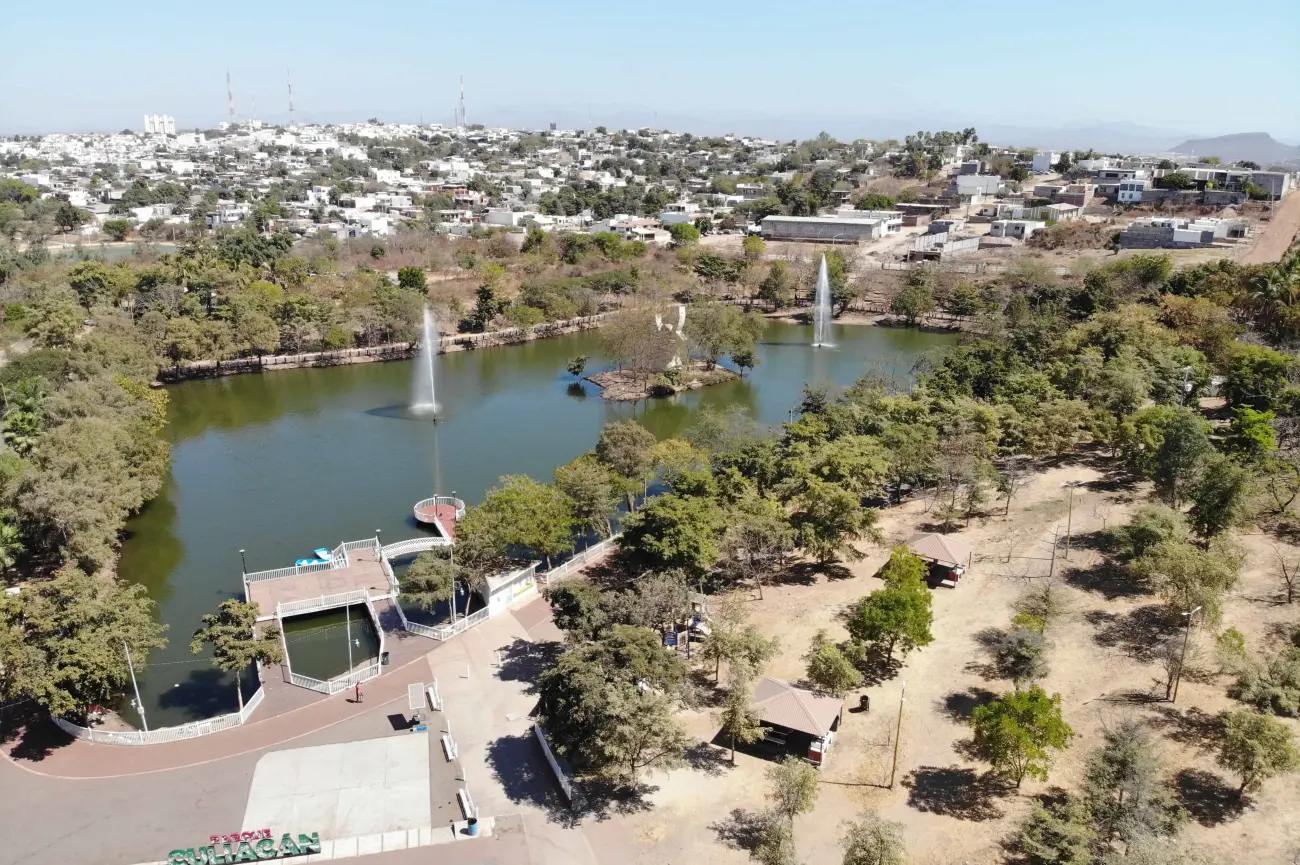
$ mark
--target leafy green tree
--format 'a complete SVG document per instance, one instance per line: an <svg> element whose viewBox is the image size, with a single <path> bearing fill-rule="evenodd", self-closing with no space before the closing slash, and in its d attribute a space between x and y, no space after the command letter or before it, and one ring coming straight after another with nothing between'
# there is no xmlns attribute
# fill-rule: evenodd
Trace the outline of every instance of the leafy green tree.
<svg viewBox="0 0 1300 865"><path fill-rule="evenodd" d="M8 577L10 571L16 564L25 551L20 528L16 521L16 513L11 509L0 509L0 576Z"/></svg>
<svg viewBox="0 0 1300 865"><path fill-rule="evenodd" d="M806 678L817 689L837 697L843 697L863 685L863 676L844 653L829 639L825 630L819 630L812 639L809 649L804 658L806 665Z"/></svg>
<svg viewBox="0 0 1300 865"><path fill-rule="evenodd" d="M603 427L597 441L595 455L599 461L609 467L615 476L620 479L626 496L629 511L634 510L636 493L644 490L644 485L648 483L652 466L652 455L656 442L652 433L634 420L608 423Z"/></svg>
<svg viewBox="0 0 1300 865"><path fill-rule="evenodd" d="M580 379L583 375L587 366L588 358L586 355L578 355L569 359L566 365L566 371L576 379Z"/></svg>
<svg viewBox="0 0 1300 865"><path fill-rule="evenodd" d="M686 223L675 223L667 227L674 247L681 248L692 246L698 244L701 237L701 232L696 226Z"/></svg>
<svg viewBox="0 0 1300 865"><path fill-rule="evenodd" d="M895 199L885 194L876 192L877 193L866 193L853 199L854 208L858 210L883 211L893 210L897 203Z"/></svg>
<svg viewBox="0 0 1300 865"><path fill-rule="evenodd" d="M756 832L756 843L751 857L760 865L799 865L793 838L792 824L776 814L765 814Z"/></svg>
<svg viewBox="0 0 1300 865"><path fill-rule="evenodd" d="M710 369L715 366L723 354L739 351L752 351L766 326L766 320L754 313L745 313L733 305L718 303L693 306L685 324L685 335L703 358Z"/></svg>
<svg viewBox="0 0 1300 865"><path fill-rule="evenodd" d="M458 534L480 538L487 544L486 548L502 558L513 548L527 549L544 556L548 567L552 556L573 549L575 520L572 501L557 487L540 483L525 475L501 476L496 486L489 490L481 504L469 510Z"/></svg>
<svg viewBox="0 0 1300 865"><path fill-rule="evenodd" d="M129 234L131 229L130 223L124 219L105 220L101 227L103 231L112 241L121 242L125 240Z"/></svg>
<svg viewBox="0 0 1300 865"><path fill-rule="evenodd" d="M729 689L723 703L722 709L716 714L716 721L731 740L731 764L735 764L736 743L749 744L761 740L765 734L765 729L752 708L753 692L753 674L746 675L739 668L731 673L728 684Z"/></svg>
<svg viewBox="0 0 1300 865"><path fill-rule="evenodd" d="M929 267L918 267L910 272L903 286L891 301L891 312L904 317L909 325L915 325L919 319L923 319L930 315L936 308L934 293L934 277Z"/></svg>
<svg viewBox="0 0 1300 865"><path fill-rule="evenodd" d="M650 499L639 512L629 514L624 518L620 549L630 559L642 567L658 570L680 568L694 576L703 576L721 557L720 543L726 527L725 515L713 499L707 497L666 494Z"/></svg>
<svg viewBox="0 0 1300 865"><path fill-rule="evenodd" d="M1225 667L1238 669L1238 679L1228 693L1235 698L1255 707L1260 712L1292 717L1300 715L1300 646L1292 645L1259 661L1251 661L1245 657L1244 637L1231 629L1220 637L1222 654L1226 656Z"/></svg>
<svg viewBox="0 0 1300 865"><path fill-rule="evenodd" d="M1195 184L1194 180L1188 173L1177 171L1172 171L1162 176L1159 181L1162 188L1173 190L1184 190L1192 188Z"/></svg>
<svg viewBox="0 0 1300 865"><path fill-rule="evenodd" d="M1199 607L1204 623L1216 628L1222 619L1222 596L1237 584L1243 560L1242 553L1237 547L1220 538L1212 542L1206 550L1185 541L1164 541L1135 562L1132 569L1138 577L1149 582L1170 606L1175 615L1190 614Z"/></svg>
<svg viewBox="0 0 1300 865"><path fill-rule="evenodd" d="M451 604L454 599L456 583L468 581L472 576L464 566L456 563L450 549L441 548L423 552L411 563L406 572L399 578L400 592L399 601L431 612L440 604Z"/></svg>
<svg viewBox="0 0 1300 865"><path fill-rule="evenodd" d="M1229 458L1221 455L1214 455L1207 460L1201 476L1191 490L1192 505L1189 514L1193 527L1203 537L1213 537L1239 525L1247 519L1249 503L1253 489L1253 477L1247 469Z"/></svg>
<svg viewBox="0 0 1300 865"><path fill-rule="evenodd" d="M797 757L787 756L780 762L766 768L765 775L768 783L767 798L772 804L773 811L793 826L794 817L814 809L819 791L817 771L812 765Z"/></svg>
<svg viewBox="0 0 1300 865"><path fill-rule="evenodd" d="M86 310L80 305L74 292L67 288L57 288L42 292L29 306L29 315L27 319L27 332L39 348L66 348L71 347L86 318Z"/></svg>
<svg viewBox="0 0 1300 865"><path fill-rule="evenodd" d="M1118 837L1128 844L1145 835L1169 835L1177 832L1187 816L1162 778L1163 770L1149 733L1141 724L1133 720L1125 720L1105 732L1103 745L1092 752L1088 759L1084 794L1086 803L1100 834L1107 842Z"/></svg>
<svg viewBox="0 0 1300 865"><path fill-rule="evenodd" d="M419 267L409 266L398 269L398 286L404 290L415 292L423 295L427 290L427 280L424 270Z"/></svg>
<svg viewBox="0 0 1300 865"><path fill-rule="evenodd" d="M1270 348L1240 342L1235 344L1226 364L1223 392L1231 406L1245 405L1260 411L1266 411L1272 409L1289 384L1289 375L1295 364L1294 359L1288 355Z"/></svg>
<svg viewBox="0 0 1300 865"><path fill-rule="evenodd" d="M608 537L612 535L611 515L616 512L620 496L609 470L588 453L555 470L555 485L573 503L573 515L579 528L594 532L601 537Z"/></svg>
<svg viewBox="0 0 1300 865"><path fill-rule="evenodd" d="M33 376L19 380L12 389L0 385L0 392L4 405L0 418L0 423L3 427L3 441L20 456L29 455L47 426L46 408L49 397L49 386L46 378Z"/></svg>
<svg viewBox="0 0 1300 865"><path fill-rule="evenodd" d="M713 597L710 606L710 633L701 653L705 662L712 661L715 665L715 683L719 681L722 661L726 661L732 671L740 670L742 675L754 675L775 655L779 645L778 639L765 637L760 630L746 621L747 610L744 600L736 593Z"/></svg>
<svg viewBox="0 0 1300 865"><path fill-rule="evenodd" d="M623 777L646 764L647 757L669 763L679 754L686 740L676 724L668 697L679 692L685 670L675 654L664 651L659 636L644 628L616 624L597 640L570 648L539 680L538 720L545 726L557 751L571 761L578 770Z"/></svg>
<svg viewBox="0 0 1300 865"><path fill-rule="evenodd" d="M576 642L585 642L599 639L611 623L605 592L597 585L585 581L569 580L547 589L545 595L551 607L554 624Z"/></svg>
<svg viewBox="0 0 1300 865"><path fill-rule="evenodd" d="M1097 834L1090 824L1090 815L1087 808L1076 797L1070 796L1063 801L1046 806L1036 799L1031 803L1029 815L1020 826L1016 840L1018 846L1030 865L1090 865L1093 861L1092 848Z"/></svg>
<svg viewBox="0 0 1300 865"><path fill-rule="evenodd" d="M252 664L268 665L282 663L284 656L279 625L271 621L258 628L257 621L260 611L258 603L230 599L219 604L216 612L204 614L201 619L203 625L194 632L190 645L192 654L201 654L205 648L211 647L214 665L221 670L234 673L239 709L241 715L244 707L240 674Z"/></svg>
<svg viewBox="0 0 1300 865"><path fill-rule="evenodd" d="M924 560L903 545L893 547L890 558L879 572L881 577L888 588L922 588L928 577L929 570Z"/></svg>
<svg viewBox="0 0 1300 865"><path fill-rule="evenodd" d="M994 647L995 664L1001 677L1012 680L1017 690L1046 676L1048 670L1046 660L1046 640L1042 632L1028 627L1017 626L1001 636Z"/></svg>
<svg viewBox="0 0 1300 865"><path fill-rule="evenodd" d="M144 586L91 576L73 566L64 566L51 581L39 583L23 593L19 626L33 664L23 675L23 693L56 716L84 715L90 705L112 702L131 681L125 651L128 647L134 664L145 665L150 651L165 645L164 626L155 621L155 603L147 597Z"/></svg>
<svg viewBox="0 0 1300 865"><path fill-rule="evenodd" d="M737 502L727 513L727 527L722 546L724 569L738 580L754 583L761 601L764 578L775 569L794 545L794 532L781 505L773 500L751 494Z"/></svg>
<svg viewBox="0 0 1300 865"><path fill-rule="evenodd" d="M1182 513L1162 504L1150 504L1142 507L1134 514L1128 525L1115 528L1109 531L1122 558L1131 562L1142 558L1165 542L1170 541L1178 542L1185 541L1191 529Z"/></svg>
<svg viewBox="0 0 1300 865"><path fill-rule="evenodd" d="M1165 428L1162 443L1156 454L1154 477L1157 489L1161 496L1174 507L1178 507L1186 488L1196 480L1206 460L1213 450L1206 423L1188 411L1182 411L1175 414L1170 424Z"/></svg>
<svg viewBox="0 0 1300 865"><path fill-rule="evenodd" d="M55 208L52 215L54 223L64 233L70 232L75 228L89 221L91 217L90 212L62 200Z"/></svg>
<svg viewBox="0 0 1300 865"><path fill-rule="evenodd" d="M742 248L744 259L751 261L757 261L763 258L766 251L766 244L761 237L754 235L747 235L742 241Z"/></svg>
<svg viewBox="0 0 1300 865"><path fill-rule="evenodd" d="M843 865L905 865L907 860L903 824L884 820L876 814L868 812L858 820L850 822L845 826L841 844L844 849Z"/></svg>
<svg viewBox="0 0 1300 865"><path fill-rule="evenodd" d="M904 654L915 648L924 647L933 641L931 630L933 619L930 591L923 585L908 584L888 587L874 592L858 601L852 609L847 624L850 635L857 643L871 647L873 651L880 653L886 662L892 661L894 648L901 648Z"/></svg>
<svg viewBox="0 0 1300 865"><path fill-rule="evenodd" d="M1242 782L1238 790L1238 797L1257 789L1269 778L1295 771L1300 765L1300 754L1295 747L1290 729L1277 720L1246 711L1236 711L1228 715L1225 724L1224 738L1218 758L1219 765L1241 776Z"/></svg>
<svg viewBox="0 0 1300 865"><path fill-rule="evenodd" d="M806 486L797 503L797 508L791 518L801 546L824 565L841 556L850 561L861 559L863 554L853 545L852 541L866 537L875 538L874 520L875 512L861 507L859 498L848 491L834 484L812 479Z"/></svg>
<svg viewBox="0 0 1300 865"><path fill-rule="evenodd" d="M1061 717L1061 695L1048 696L1041 687L1034 686L1028 689L1014 692L975 709L972 715L975 748L981 757L992 764L997 771L1013 779L1018 789L1026 776L1042 780L1047 780L1050 761L1049 749L1060 751L1066 748L1074 734L1072 729Z"/></svg>
<svg viewBox="0 0 1300 865"><path fill-rule="evenodd" d="M781 260L772 262L766 275L760 284L756 296L760 300L768 304L770 308L775 309L789 305L793 298L793 289L788 262Z"/></svg>

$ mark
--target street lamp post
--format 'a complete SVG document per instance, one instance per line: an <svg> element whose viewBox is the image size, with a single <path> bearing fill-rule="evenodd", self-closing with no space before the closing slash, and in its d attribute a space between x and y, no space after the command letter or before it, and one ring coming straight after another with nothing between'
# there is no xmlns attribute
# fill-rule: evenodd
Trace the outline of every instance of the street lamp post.
<svg viewBox="0 0 1300 865"><path fill-rule="evenodd" d="M141 720L145 733L149 732L147 722L145 708L141 699L132 660L129 649L129 646L124 639L123 644L125 654L130 672L135 698L135 705Z"/></svg>
<svg viewBox="0 0 1300 865"><path fill-rule="evenodd" d="M242 572L245 576L247 574L247 570L245 553L245 549L240 549L239 551L241 558Z"/></svg>
<svg viewBox="0 0 1300 865"><path fill-rule="evenodd" d="M1179 662L1175 677L1171 698L1171 702L1176 702L1177 695L1186 654L1190 635L1190 629L1193 616L1203 608L1199 606L1192 610L1182 614L1186 619L1184 639L1180 654Z"/></svg>

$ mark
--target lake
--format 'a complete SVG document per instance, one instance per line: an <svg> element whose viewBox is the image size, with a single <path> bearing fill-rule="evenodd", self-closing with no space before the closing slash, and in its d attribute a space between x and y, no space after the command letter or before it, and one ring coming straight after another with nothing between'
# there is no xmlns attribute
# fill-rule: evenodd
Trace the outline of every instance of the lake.
<svg viewBox="0 0 1300 865"><path fill-rule="evenodd" d="M416 500L453 492L473 505L504 474L526 474L548 482L554 469L593 447L603 424L634 417L661 438L683 433L701 406L741 406L766 425L786 421L806 382L849 384L868 371L907 379L919 355L951 344L952 336L907 329L851 325L834 326L837 349L810 349L811 326L773 322L758 348L759 366L743 379L661 400L619 404L603 400L594 384L575 384L564 368L573 355L589 355L588 374L609 367L600 355L598 331L440 356L437 378L438 421L411 419L403 410L411 392L412 361L284 371L187 382L168 388L172 465L161 494L128 524L119 570L121 578L145 585L168 629L169 646L154 653L138 680L151 727L169 726L237 708L232 676L217 673L206 658L189 655L188 642L202 614L241 592L241 548L250 571L284 567L320 548L380 534L386 544L422 533L410 511Z"/></svg>

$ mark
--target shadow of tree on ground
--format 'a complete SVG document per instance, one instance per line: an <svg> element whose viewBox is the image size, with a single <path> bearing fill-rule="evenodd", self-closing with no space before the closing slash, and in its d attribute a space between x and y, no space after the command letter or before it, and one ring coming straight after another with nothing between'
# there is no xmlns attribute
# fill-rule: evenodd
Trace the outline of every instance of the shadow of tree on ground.
<svg viewBox="0 0 1300 865"><path fill-rule="evenodd" d="M916 810L978 822L1002 818L1005 813L996 801L1012 792L1004 780L990 772L982 775L973 769L955 766L943 767L922 766L910 772L903 782L903 786L909 788L908 805Z"/></svg>
<svg viewBox="0 0 1300 865"><path fill-rule="evenodd" d="M1100 646L1119 649L1132 659L1143 662L1149 662L1155 659L1163 642L1180 631L1179 623L1170 619L1167 607L1161 604L1152 604L1136 608L1125 614L1114 614L1099 610L1088 611L1083 617L1097 629L1093 639Z"/></svg>
<svg viewBox="0 0 1300 865"><path fill-rule="evenodd" d="M964 691L955 691L951 692L937 702L937 706L954 721L969 721L975 708L986 704L997 698L997 694L989 690L973 686Z"/></svg>
<svg viewBox="0 0 1300 865"><path fill-rule="evenodd" d="M1211 715L1196 707L1191 707L1185 710L1169 704L1152 705L1152 716L1149 721L1153 727L1159 730L1176 742L1194 746L1205 752L1216 751L1223 740L1224 730L1224 718L1223 713Z"/></svg>
<svg viewBox="0 0 1300 865"><path fill-rule="evenodd" d="M1179 801L1195 821L1204 826L1211 827L1239 818L1249 805L1249 799L1237 796L1237 789L1224 781L1220 776L1207 771L1188 768L1175 775L1175 784Z"/></svg>
<svg viewBox="0 0 1300 865"><path fill-rule="evenodd" d="M731 811L727 818L710 824L708 828L714 832L720 842L731 849L754 852L762 842L765 829L770 820L769 815L760 812L737 808Z"/></svg>
<svg viewBox="0 0 1300 865"><path fill-rule="evenodd" d="M534 642L524 639L517 639L500 650L501 664L498 674L502 681L519 681L528 684L527 694L536 694L536 686L542 674L554 665L564 650L563 644L554 641Z"/></svg>

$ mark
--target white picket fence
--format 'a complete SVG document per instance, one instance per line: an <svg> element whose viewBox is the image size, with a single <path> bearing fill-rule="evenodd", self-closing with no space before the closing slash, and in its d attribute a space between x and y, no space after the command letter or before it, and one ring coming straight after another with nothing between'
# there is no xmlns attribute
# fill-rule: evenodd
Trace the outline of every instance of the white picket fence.
<svg viewBox="0 0 1300 865"><path fill-rule="evenodd" d="M290 671L290 682L295 685L330 695L347 690L362 682L378 677L382 671L382 666L377 658L374 663L362 668L341 674L328 680L319 680Z"/></svg>
<svg viewBox="0 0 1300 865"><path fill-rule="evenodd" d="M122 745L142 745L159 744L195 738L239 726L246 722L265 697L265 689L260 687L245 704L242 711L184 724L174 727L160 728L148 731L106 731L83 727L59 717L51 718L56 726L72 737L96 743Z"/></svg>
<svg viewBox="0 0 1300 865"><path fill-rule="evenodd" d="M533 731L546 759L554 774L567 800L572 804L575 796L571 777L569 772L560 763L552 750L544 728L539 724L534 724Z"/></svg>
<svg viewBox="0 0 1300 865"><path fill-rule="evenodd" d="M560 565L548 571L542 573L544 584L549 586L552 580L560 579L582 568L593 559L603 555L611 550L616 544L622 533L621 532L585 549Z"/></svg>
<svg viewBox="0 0 1300 865"><path fill-rule="evenodd" d="M362 589L349 592L322 596L294 601L277 603L276 610L276 615L281 618L288 615L299 615L359 603L369 603L368 591Z"/></svg>

